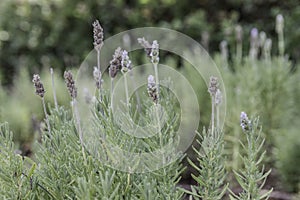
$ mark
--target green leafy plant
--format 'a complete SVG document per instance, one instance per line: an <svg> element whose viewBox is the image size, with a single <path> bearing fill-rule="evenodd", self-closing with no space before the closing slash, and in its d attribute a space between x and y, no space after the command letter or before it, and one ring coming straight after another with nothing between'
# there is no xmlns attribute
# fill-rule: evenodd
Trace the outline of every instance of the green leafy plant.
<svg viewBox="0 0 300 200"><path fill-rule="evenodd" d="M142 108L147 110L141 112L146 114L143 119L138 119L145 124L153 123L153 128L148 130L147 134L154 136L140 139L133 137L117 123L118 119L114 115L110 93L106 92L98 82L102 83L99 73L93 73L99 93L99 97L94 102L90 102L90 108L92 112L91 132L83 131L79 114L78 116L77 87L71 71L65 71L64 77L71 99L71 112L63 107L57 106L47 111L44 98L45 90L39 76L35 74L33 80L37 95L41 97L45 115L46 127L42 134L41 142L36 144L34 157L38 166L35 176L42 187L37 188L39 197L45 199L87 199L99 198L112 199L180 199L183 194L176 185L180 179L180 175L183 169L181 164L182 154L174 152L174 143L177 139L175 133L178 117L173 108L174 98L167 88L160 87L158 77L158 70L157 66L159 53L158 43L154 41L150 49L151 51L149 55L154 66L156 78L148 78L148 94L151 98L147 99ZM120 54L115 54L110 66L110 75L114 78L121 69L124 75L130 71L130 61L126 51L120 49ZM137 113L137 108L131 106L130 100L126 94L125 111L118 110L123 121L127 126L135 121L125 121L132 118L132 113ZM170 116L166 120L160 110L163 105ZM141 161L140 156L145 152L151 155ZM126 154L120 154L114 146L120 147ZM166 122L161 124L161 120ZM156 148L161 150L156 152ZM125 83L125 91L127 86Z"/></svg>
<svg viewBox="0 0 300 200"><path fill-rule="evenodd" d="M299 186L300 180L300 169L299 171L300 156L299 149L300 145L299 132L297 128L293 129L283 130L276 140L276 148L274 152L275 158L277 158L276 161L276 166L278 170L279 174L280 177L283 183L284 183L283 186L286 190L291 192L295 192L299 191L298 184Z"/></svg>
<svg viewBox="0 0 300 200"><path fill-rule="evenodd" d="M271 173L271 170L265 172L263 166L261 169L260 165L263 160L264 156L266 152L265 151L261 152L264 142L264 140L261 135L261 129L258 124L259 120L257 118L252 121L249 120L246 113L242 112L240 117L240 121L243 131L246 135L247 139L247 144L241 143L241 144L246 153L246 156L241 155L244 166L244 169L239 170L239 172L234 171L236 179L241 187L242 187L243 191L237 195L232 192L230 198L232 199L251 200L268 199L272 190L272 189L265 193L261 195L261 191L269 174Z"/></svg>
<svg viewBox="0 0 300 200"><path fill-rule="evenodd" d="M83 126L83 120L78 113L77 86L70 70L63 75L68 88L62 87L63 79L55 77L52 71L42 76L34 75L34 82L38 96L43 99L39 113L44 110L45 122L41 127L40 136L34 145L32 159L16 154L11 135L6 125L2 125L0 140L0 162L1 166L0 187L5 189L0 191L2 199L117 199L182 199L185 191L191 199L222 199L225 195L230 179L225 169L226 160L235 171L237 182L244 191L239 194L231 193L231 199L268 199L271 190L264 194L260 192L270 171L266 172L262 166L264 158L273 155L262 153L264 141L257 119L252 122L243 113L242 127L245 134L241 135L236 120L241 108L246 108L261 116L268 153L272 150L275 144L278 151L270 160L277 158L277 166L287 187L295 191L298 180L290 175L299 173L297 147L294 124L300 118L297 111L299 91L297 87L299 71L294 72L291 82L291 63L284 57L283 34L279 43L280 57L270 57L270 46L262 47L252 46L252 52L249 57L242 57L241 49L232 64L229 59L227 46L223 44L223 53L215 60L226 64L221 69L225 82L229 98L228 105L229 109L224 130L220 126L219 117L220 91L216 80L212 76L209 91L211 98L211 115L206 85L199 83L198 77L191 68L180 70L192 80L192 84L199 96L200 101L208 106L201 110L204 115L200 125L211 123L208 128L203 130L202 134L198 133L198 142L200 147L194 147L196 160L190 158L189 162L196 172L192 176L198 185L191 186L191 191L178 189L178 185L183 171L182 160L184 156L176 151L178 120L181 116L177 113L179 105L171 91L160 84L163 80L158 80L159 45L157 41L149 42L140 37L139 42L144 48L153 65L153 70L149 73L147 86L139 89L142 93L129 96L128 87L132 80L130 54L125 50L117 48L110 63L109 78L105 77L106 73L101 74L100 58L103 36L103 30L99 22L94 23L94 46L97 53L97 65L90 74L94 76L96 93L87 103L92 114L88 128ZM12 129L28 130L28 119L22 120L28 113L35 112L27 107L23 112L24 102L16 100L14 93L28 91L28 80L23 77L17 84L17 90L8 94L1 90L0 95L1 100L6 101L13 97L14 101L9 102L10 107L20 107L16 112L1 109L2 120L7 116L17 124L27 123ZM114 83L120 71L123 75L125 100L119 107L114 107L112 96L115 91ZM142 126L151 124L151 129L145 129L143 133L152 136L145 138L135 138L129 130L137 123ZM63 94L68 90L72 100L67 102ZM28 94L22 101L33 102ZM61 100L66 104L71 102L71 107L61 106ZM282 138L287 138L284 144L277 142ZM146 159L140 158L144 154L150 154ZM103 85L111 86L110 93ZM258 56L257 51L263 54L261 60ZM174 64L174 60L169 58L169 62ZM53 92L48 92L51 84ZM287 166L291 161L296 164ZM45 85L40 81L45 79ZM162 113L161 108L166 109ZM185 68L189 65L184 63ZM290 135L292 129L294 134Z"/></svg>
<svg viewBox="0 0 300 200"><path fill-rule="evenodd" d="M15 150L14 144L12 140L13 135L9 128L7 123L0 124L0 166L1 164L0 173L0 183L1 187L0 194L1 199L33 199L37 196L36 191L36 182L34 179L33 174L35 173L36 165L32 160L28 158L24 158L20 155Z"/></svg>
<svg viewBox="0 0 300 200"><path fill-rule="evenodd" d="M193 162L192 160L188 160L191 166L196 169L198 175L191 174L193 178L196 182L198 186L191 186L191 191L184 190L186 193L191 195L190 199L193 197L195 199L213 200L222 199L227 189L228 184L225 183L226 179L225 161L224 152L224 147L223 132L221 129L219 122L219 109L218 107L221 103L222 99L220 90L218 87L218 81L216 77L211 77L210 82L209 88L209 92L211 96L212 102L211 126L207 132L204 128L202 135L198 133L200 140L197 140L200 146L200 150L193 148L197 156L197 163Z"/></svg>

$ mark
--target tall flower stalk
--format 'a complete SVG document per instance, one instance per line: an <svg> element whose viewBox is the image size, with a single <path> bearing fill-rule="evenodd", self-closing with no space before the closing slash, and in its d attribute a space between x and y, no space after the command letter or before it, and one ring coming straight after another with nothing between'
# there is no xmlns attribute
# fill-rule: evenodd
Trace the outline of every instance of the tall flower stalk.
<svg viewBox="0 0 300 200"><path fill-rule="evenodd" d="M272 40L269 38L267 38L264 44L263 51L264 53L264 57L266 61L270 62L271 60L271 54L272 44Z"/></svg>
<svg viewBox="0 0 300 200"><path fill-rule="evenodd" d="M250 34L250 45L249 56L251 60L256 60L258 55L259 41L258 34L259 36L258 29L256 28L252 28Z"/></svg>
<svg viewBox="0 0 300 200"><path fill-rule="evenodd" d="M210 104L212 105L211 110L212 108L211 115L211 130L213 134L215 127L215 115L216 99L217 93L219 89L219 85L217 77L211 76L210 79L208 91L210 94L212 103ZM221 96L220 90L217 98L222 98L221 97L220 94ZM218 99L219 102L220 99Z"/></svg>
<svg viewBox="0 0 300 200"><path fill-rule="evenodd" d="M122 65L121 71L124 76L125 93L126 95L126 104L128 108L129 106L129 99L130 101L129 97L128 90L127 75L127 71L128 72L132 69L131 64L131 60L129 59L128 52L125 50L123 50L122 54L121 67Z"/></svg>
<svg viewBox="0 0 300 200"><path fill-rule="evenodd" d="M122 54L123 51L122 50L119 46L115 51L113 55L113 57L111 61L110 60L109 74L111 78L111 109L113 109L113 99L114 83L114 79L117 75L118 71L120 71L121 70Z"/></svg>
<svg viewBox="0 0 300 200"><path fill-rule="evenodd" d="M220 45L218 46L220 46L221 56L222 57L223 65L224 68L228 68L228 53L229 55L228 50L228 44L226 40L222 40L224 41L221 41Z"/></svg>
<svg viewBox="0 0 300 200"><path fill-rule="evenodd" d="M159 100L159 80L158 71L159 55L159 45L155 39L152 44L152 47L150 55L152 64L153 64L155 74L156 84L158 92L157 91L158 95L158 102Z"/></svg>
<svg viewBox="0 0 300 200"><path fill-rule="evenodd" d="M50 68L51 80L52 88L53 92L53 96L54 100L55 108L58 109L57 97L56 96L56 91L54 81L55 83L54 79L54 75L53 68Z"/></svg>
<svg viewBox="0 0 300 200"><path fill-rule="evenodd" d="M47 126L49 133L51 133L51 129L48 116L46 107L45 102L45 97L44 99L45 91L43 84L40 79L40 76L38 74L34 74L33 77L33 78L32 82L34 83L35 91L36 94L41 97L42 101L43 107L44 112Z"/></svg>
<svg viewBox="0 0 300 200"><path fill-rule="evenodd" d="M159 54L159 45L157 41L155 39L151 45L145 38L138 38L138 42L144 49L147 55L151 60L151 62L153 65L155 76L155 80L158 92L158 100L159 98L159 79L158 72Z"/></svg>
<svg viewBox="0 0 300 200"><path fill-rule="evenodd" d="M102 75L100 65L100 52L103 45L103 37L104 39L103 28L101 26L99 21L97 20L95 20L93 24L93 31L94 43L93 41L94 48L97 52L97 68L100 73L99 72L100 77L99 78L101 84ZM98 88L99 92L100 100L102 100L101 85L100 83Z"/></svg>
<svg viewBox="0 0 300 200"><path fill-rule="evenodd" d="M242 60L243 44L243 31L242 26L238 25L235 27L236 43L236 55L237 63L240 64Z"/></svg>
<svg viewBox="0 0 300 200"><path fill-rule="evenodd" d="M278 43L279 55L283 58L284 56L284 47L285 49L284 45L285 47L284 40L284 19L282 15L280 14L279 13L276 17L276 31L278 35Z"/></svg>
<svg viewBox="0 0 300 200"><path fill-rule="evenodd" d="M84 157L85 162L86 164L86 158L84 150L83 138L83 134L82 132L80 119L78 111L76 98L77 96L77 89L75 85L75 82L72 75L71 71L65 71L64 73L64 77L67 88L70 95L72 99L71 104L73 112L74 118L76 121L77 128L79 135L79 139L81 144L83 157Z"/></svg>
<svg viewBox="0 0 300 200"><path fill-rule="evenodd" d="M157 89L159 91L158 63L159 63L159 45L158 42L155 39L151 45L145 38L138 38L138 42L143 47L147 55L151 59L151 62L153 64L153 68L154 68L154 74L155 74L155 82L156 82ZM158 95L159 95L159 92L158 92ZM159 99L159 96L158 96L158 99Z"/></svg>
<svg viewBox="0 0 300 200"><path fill-rule="evenodd" d="M156 39L152 42L152 46L145 38L138 38L138 42L144 49L148 57L150 58L151 62L153 65L155 76L155 81L153 80L153 76L151 75L148 77L148 92L150 96L153 100L155 104L156 108L156 115L160 140L160 144L161 146L163 145L161 129L160 118L159 96L159 89L160 85L159 84L158 68L159 58L159 45ZM151 90L154 89L153 85L155 82L155 95L153 96L151 96ZM150 88L149 87L150 85L152 87ZM150 89L150 93L149 92Z"/></svg>
<svg viewBox="0 0 300 200"><path fill-rule="evenodd" d="M216 96L215 94L215 99L216 115L216 127L220 127L220 107L219 109L221 102L222 104L222 94L220 90L221 89L217 89Z"/></svg>

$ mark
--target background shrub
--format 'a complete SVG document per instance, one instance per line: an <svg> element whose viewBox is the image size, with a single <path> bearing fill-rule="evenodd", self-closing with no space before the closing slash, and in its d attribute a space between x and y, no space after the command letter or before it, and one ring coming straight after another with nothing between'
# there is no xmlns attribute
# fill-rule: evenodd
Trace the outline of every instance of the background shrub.
<svg viewBox="0 0 300 200"><path fill-rule="evenodd" d="M251 28L256 27L270 34L271 38L276 39L275 28L275 16L280 13L285 16L285 30L294 30L290 32L285 31L286 39L286 52L294 59L299 58L299 41L300 27L298 20L300 13L300 7L297 0L277 1L269 0L265 1L261 0L251 1L229 0L220 2L216 1L203 1L147 0L129 1L110 0L92 1L74 0L36 1L2 0L0 4L0 68L3 76L2 84L11 84L13 76L20 68L25 67L32 73L38 69L53 67L63 70L67 67L73 67L78 66L92 48L91 23L96 18L100 19L105 31L106 38L112 35L131 28L150 26L166 27L180 31L192 37L203 44L206 48L213 52L219 49L219 42L225 38L230 44L235 37L235 26L240 23L244 28L244 36L245 52L248 46L248 38ZM278 52L276 45L272 52Z"/></svg>

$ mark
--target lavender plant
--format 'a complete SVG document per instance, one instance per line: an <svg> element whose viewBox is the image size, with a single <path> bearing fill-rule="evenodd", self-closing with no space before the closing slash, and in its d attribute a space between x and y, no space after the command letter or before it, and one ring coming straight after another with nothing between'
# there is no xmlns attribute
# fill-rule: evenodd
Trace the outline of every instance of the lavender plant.
<svg viewBox="0 0 300 200"><path fill-rule="evenodd" d="M95 134L92 140L100 139L93 150L87 147L83 140L86 130L83 130L77 109L77 92L73 75L69 72L65 73L67 88L71 97L71 110L57 104L53 77L52 84L55 109L46 107L45 90L39 75L35 75L33 80L37 95L42 99L46 127L42 126L40 142L35 143L33 161L14 153L12 137L6 125L2 126L0 138L0 161L1 165L0 182L1 188L0 197L4 199L122 199L181 199L184 193L177 187L183 168L181 162L182 154L177 154L174 147L177 141L176 130L180 116L174 108L178 107L175 96L167 89L160 85L159 72L159 45L157 41L150 43L143 37L138 40L143 47L153 66L153 73L145 80L144 95L140 101L143 105L138 108L132 106L132 98L128 93L128 85L134 79L126 79L130 74L132 67L129 53L121 48L117 48L110 63L109 74L111 78L111 92L114 91L114 78L120 74L124 76L124 89L126 96L125 107L131 108L120 112L119 120L114 114L112 94L108 94L103 88L103 84L110 85L102 80L104 73L100 68L100 51L103 44L103 30L98 21L94 22L94 46L97 53L97 65L91 73L94 77L95 85L99 94L90 101L93 117L90 123L91 129ZM225 160L224 138L234 140L234 147L232 153L234 169L245 167L241 171L235 172L236 178L243 189L241 194L231 194L231 199L267 199L271 191L264 194L259 194L270 171L264 172L259 165L263 162L264 153L259 157L264 142L258 124L258 120L250 121L244 113L241 122L244 135L240 135L235 124L235 117L229 117L226 128L233 131L225 136L220 127L219 114L222 93L218 87L218 80L213 76L210 81L209 92L211 99L211 124L209 128L203 130L202 134L198 133L200 149L193 148L198 158L197 162L189 160L190 165L199 173L192 175L198 186L192 186L192 191L183 191L190 195L190 199L222 199L227 189L226 179ZM271 41L262 33L252 33L253 43L250 55L251 59L242 59L242 43L237 44L237 59L239 64L233 66L234 72L222 69L231 98L229 116L234 116L245 104L249 110L263 115L263 122L271 128L266 130L267 140L271 138L283 120L281 116L283 101L288 104L290 98L281 98L288 92L284 89L289 86L287 81L290 63L284 61L271 58ZM137 122L142 126L150 123L154 127L144 132L152 137L144 138L134 138L128 129L123 129L125 123L127 128L132 126ZM153 152L151 159L147 160L139 160L134 155ZM224 42L222 46L224 63L229 66L227 47ZM112 147L116 146L128 153L122 156ZM157 166L157 163L167 163L171 158L176 158L168 165ZM143 167L156 171L146 170L142 173L136 173ZM237 39L241 40L241 30L237 29ZM202 99L206 99L201 87L199 91ZM247 143L242 142L243 149L240 148L239 138ZM163 106L168 118L160 111ZM118 170L119 166L126 166L126 170ZM259 52L263 53L263 59L259 60ZM246 156L239 161L239 153ZM156 149L163 149L159 154L155 154ZM195 79L198 88L199 81Z"/></svg>
<svg viewBox="0 0 300 200"><path fill-rule="evenodd" d="M91 124L93 134L91 139L83 133L76 105L77 90L74 79L70 71L66 71L64 76L71 99L72 113L62 107L55 109L50 109L49 122L51 132L44 131L41 144L37 144L35 157L39 166L37 176L39 181L47 190L38 189L40 197L47 199L53 198L58 199L73 198L86 199L100 198L113 199L180 199L184 193L177 189L176 185L180 179L180 175L183 169L180 163L182 155L174 155L174 141L176 141L176 127L179 116L173 110L174 99L169 91L162 88L158 90L159 85L152 80L156 89L155 95L168 98L162 98L159 104L163 106L170 117L165 124L160 124L163 116L157 114L158 102L151 98L144 103L147 110L142 124L154 123L155 129L149 135L159 131L159 133L147 138L136 138L132 136L118 125L114 115L111 97L102 90L103 94L91 105L93 116ZM109 72L112 80L120 70L125 77L131 67L128 53L118 47L110 64ZM155 72L158 76L158 44L154 42L153 49L150 54L151 60L156 63ZM137 152L154 154L150 160L139 160L132 156ZM93 73L97 87L100 81L98 68L94 68ZM121 156L114 148L115 145L129 153ZM96 152L85 146L94 144L99 145ZM155 158L155 150L167 147ZM126 106L130 106L130 99L126 91ZM160 165L168 162L173 157L177 158L168 165ZM134 172L143 168L147 170L141 174ZM124 113L120 116L131 118L130 113ZM120 171L120 166L128 167ZM128 90L126 81L124 91ZM156 110L151 110L151 106L155 106ZM100 143L91 143L99 139ZM148 83L148 93L151 90Z"/></svg>
<svg viewBox="0 0 300 200"><path fill-rule="evenodd" d="M271 172L271 170L265 172L264 165L261 169L260 165L264 158L265 151L262 152L262 148L264 144L264 140L261 135L261 129L259 126L259 119L257 118L252 121L248 119L247 113L242 112L240 118L240 124L242 128L244 134L246 134L247 140L247 144L241 143L241 144L246 153L246 156L241 155L244 166L244 169L239 170L239 172L234 171L236 179L241 187L242 187L243 191L237 195L232 192L230 197L231 199L250 200L268 199L272 190L272 189L268 191L263 194L261 192L268 176Z"/></svg>
<svg viewBox="0 0 300 200"><path fill-rule="evenodd" d="M0 193L0 199L33 199L37 197L37 192L36 194L37 187L37 183L33 176L36 168L36 164L29 158L25 158L20 155L18 151L15 151L15 147L12 138L13 136L11 131L10 131L7 123L2 123L4 124L0 124L0 166L1 164L0 173L0 184L1 188Z"/></svg>
<svg viewBox="0 0 300 200"><path fill-rule="evenodd" d="M164 126L160 126L161 117L156 108L160 108L157 104L158 91L157 86L153 76L149 76L148 83L148 93L151 98L143 102L146 116L137 120L132 120L133 117L127 108L123 114L123 110L116 110L122 118L115 120L115 119L111 96L104 96L103 101L98 101L95 107L101 107L104 112L94 112L93 128L93 132L99 135L95 135L91 138L99 137L101 147L97 154L100 159L109 165L115 168L123 167L125 171L114 170L119 178L123 180L118 191L124 199L157 199L161 198L168 199L180 199L183 193L177 189L176 184L179 180L182 169L178 155L169 155L174 150L172 142L176 139L175 130L178 117L173 111L174 100L166 90L162 89L159 93L163 96L168 96L167 101L162 100L161 103L170 117ZM130 106L130 100L127 90L127 82L126 75L131 69L131 63L127 51L117 48L111 62L109 70L112 81L120 70L124 76L124 82L126 97L126 107ZM153 137L139 138L135 138L129 130L123 127L130 127L134 122L138 121L140 126L154 124L154 129L148 129L148 135L153 135ZM150 57L153 62L158 62L158 49L156 44L155 50L151 50ZM149 153L153 155L148 158L151 160L140 160L135 157L137 151L140 154ZM167 147L166 151L162 151L162 154L155 158L155 150ZM163 166L173 156L178 158L167 166ZM122 154L117 150L112 147L119 146L126 154ZM136 170L140 171L143 167L145 172L135 174ZM123 124L120 127L117 122ZM161 168L159 163L164 164ZM154 106L154 111L150 109ZM151 170L154 167L155 171Z"/></svg>
<svg viewBox="0 0 300 200"><path fill-rule="evenodd" d="M284 47L285 49L284 40L284 19L282 15L280 14L279 13L276 17L276 25L275 29L278 35L278 44L279 54L283 59L284 55Z"/></svg>
<svg viewBox="0 0 300 200"><path fill-rule="evenodd" d="M43 85L40 79L40 76L37 74L36 73L33 77L32 83L33 81L36 92L35 93L39 96L41 97L42 101L42 103L43 107L46 120L48 131L51 132L51 130L50 126L47 112L46 107L44 96L45 94L45 90Z"/></svg>
<svg viewBox="0 0 300 200"><path fill-rule="evenodd" d="M98 20L95 20L93 24L93 33L94 43L93 41L94 48L97 52L97 67L96 67L98 71L97 76L98 81L96 81L97 87L98 88L100 97L101 97L101 84L102 76L100 62L100 52L103 45L104 34L103 33L103 29L100 24Z"/></svg>
<svg viewBox="0 0 300 200"><path fill-rule="evenodd" d="M193 168L195 168L198 174L192 174L193 179L197 182L197 186L191 186L191 191L183 190L188 194L190 194L190 199L195 198L193 199L213 200L222 199L229 185L225 183L226 179L224 148L223 132L221 129L219 122L218 107L221 102L221 93L219 89L218 83L218 79L215 77L211 77L208 90L211 96L212 102L211 121L211 125L207 132L204 127L202 134L198 133L200 140L197 140L201 148L199 149L194 148L197 158L198 164L189 159L188 161ZM215 126L215 121L217 122L217 126Z"/></svg>
<svg viewBox="0 0 300 200"><path fill-rule="evenodd" d="M238 152L243 151L240 147L240 140L246 141L245 135L241 135L239 128L235 123L238 119L239 114L242 109L246 108L258 116L261 116L261 121L264 127L264 136L266 140L265 144L268 151L264 162L268 164L272 164L274 160L273 151L276 144L276 139L291 126L290 121L294 118L292 114L296 104L291 101L294 95L290 90L293 86L292 80L294 76L290 73L292 68L291 62L279 55L279 57L271 56L272 50L272 42L267 33L258 30L254 28L250 33L250 43L249 56L242 59L240 63L227 61L231 63L229 68L220 68L225 85L227 89L228 105L229 109L227 115L227 119L225 123L226 131L225 139L227 142L225 148L229 158L228 165L236 170L240 167L242 163ZM220 58L216 57L216 62L221 66L224 62L220 55ZM236 37L236 46L240 45L240 38ZM232 55L235 59L240 53L238 52ZM278 24L278 28L283 28L283 24ZM278 35L280 41L283 39ZM236 34L238 36L238 30Z"/></svg>

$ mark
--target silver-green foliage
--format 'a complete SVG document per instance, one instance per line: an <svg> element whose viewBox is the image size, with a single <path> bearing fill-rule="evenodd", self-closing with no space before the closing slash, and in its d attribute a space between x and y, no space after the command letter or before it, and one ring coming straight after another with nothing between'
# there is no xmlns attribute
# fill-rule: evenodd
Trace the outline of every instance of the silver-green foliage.
<svg viewBox="0 0 300 200"><path fill-rule="evenodd" d="M196 170L198 174L192 174L193 179L197 182L197 186L191 186L191 191L184 190L188 194L190 194L190 198L208 200L215 200L222 199L227 189L228 184L225 183L227 174L225 168L224 145L224 141L223 132L220 127L219 120L219 107L222 102L222 94L219 88L219 83L217 77L211 77L210 80L208 91L210 94L212 100L211 105L211 123L210 127L207 132L204 128L202 135L198 133L199 138L197 141L200 147L200 149L193 148L195 153L197 157L197 162L195 162L190 159L188 161L192 167Z"/></svg>
<svg viewBox="0 0 300 200"><path fill-rule="evenodd" d="M7 123L0 124L0 187L0 199L33 199L37 197L37 190L36 186L37 186L36 182L33 177L34 169L35 171L36 164L32 162L29 158L25 158L15 152L14 144L12 141L13 134L10 131Z"/></svg>
<svg viewBox="0 0 300 200"><path fill-rule="evenodd" d="M234 171L236 179L243 190L240 194L234 194L232 191L230 197L232 199L247 200L251 200L268 199L272 190L272 189L263 194L261 192L267 178L271 171L271 170L265 172L264 166L262 167L260 166L264 158L266 151L262 151L263 146L265 141L261 135L261 129L259 126L259 122L258 118L254 119L253 122L249 120L246 115L246 119L241 120L241 125L245 134L247 138L247 143L241 143L243 148L246 153L245 155L241 155L242 159L243 166L244 168L238 171Z"/></svg>
<svg viewBox="0 0 300 200"><path fill-rule="evenodd" d="M154 171L150 171L143 173L138 173L122 171L105 164L102 159L98 159L86 147L82 152L79 136L76 127L76 122L73 117L72 113L61 107L57 109L50 109L49 121L51 128L51 132L43 131L41 143L37 143L35 158L38 165L36 175L39 182L46 189L38 188L39 196L44 199L103 199L162 199L181 199L182 193L176 187L182 168L180 164L180 156L170 164ZM107 97L103 95L103 101L98 101L94 106L94 119L91 125L95 131L115 144L129 151L134 151L142 149L144 151L151 151L156 146L159 139L154 137L154 142L148 139L141 141L127 135L116 125L111 112ZM163 127L164 138L163 141L167 144L174 137L172 125ZM125 161L115 155L103 146L98 149L99 154L112 156L112 158L118 162ZM174 123L172 119L169 123ZM119 162L116 166L120 166Z"/></svg>
<svg viewBox="0 0 300 200"><path fill-rule="evenodd" d="M216 129L213 133L210 129L207 132L204 128L202 135L198 133L200 140L197 140L202 149L193 148L197 156L197 163L192 162L194 161L189 160L190 165L197 170L198 175L192 174L193 179L197 182L197 186L191 186L191 192L187 191L187 193L192 195L194 199L214 200L221 199L224 195L227 189L227 185L225 184L226 178L224 150L223 132Z"/></svg>
<svg viewBox="0 0 300 200"><path fill-rule="evenodd" d="M118 192L125 199L143 199L147 200L158 199L180 199L183 193L177 189L176 185L180 179L180 175L183 169L180 163L182 155L174 153L170 153L174 150L173 146L177 139L175 132L178 120L178 117L173 108L175 102L168 90L161 87L160 93L161 97L160 102L164 107L170 118L161 129L162 134L156 134L151 137L141 138L136 138L117 124L121 120L128 125L138 122L141 126L152 123L149 121L154 118L150 108L154 105L150 99L146 100L141 96L144 101L141 108L147 110L143 110L138 114L136 109L132 109L127 113L120 114L121 119L116 119L109 106L110 100L104 95L102 101L98 101L95 107L93 122L91 124L93 132L98 134L92 137L101 140L100 147L96 154L103 162L110 166L118 168L123 167L122 171L114 170L117 172L116 175L120 180L120 184ZM150 153L162 147L167 147L166 152L163 152L162 157L154 157L157 155ZM136 153L142 154L147 153L153 156L146 157L149 159L142 159L135 157ZM117 154L111 147L120 147L127 154ZM168 165L160 167L163 162L168 162L168 159L174 159ZM139 174L134 172L139 170ZM119 113L123 111L118 110ZM154 134L149 132L148 134Z"/></svg>

